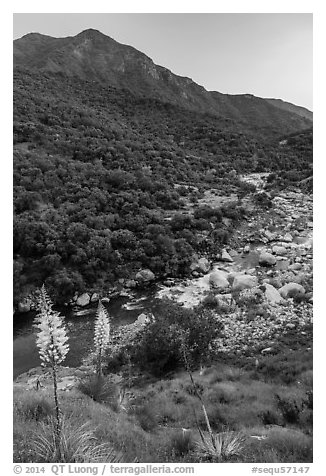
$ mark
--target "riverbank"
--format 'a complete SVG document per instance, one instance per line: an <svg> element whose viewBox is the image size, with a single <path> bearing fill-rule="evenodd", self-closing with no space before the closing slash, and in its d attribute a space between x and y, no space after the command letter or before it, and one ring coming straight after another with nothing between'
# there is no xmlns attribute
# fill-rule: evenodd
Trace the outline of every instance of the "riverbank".
<svg viewBox="0 0 326 476"><path fill-rule="evenodd" d="M298 333L305 332L305 326L311 326L312 319L312 197L299 191L277 193L271 200L270 208L259 208L249 196L246 200L246 206L256 211L248 215L234 232L230 245L211 261L205 256L198 256L193 264L192 277L185 279L169 279L154 285L150 279L143 289L127 289L119 282L120 290L115 292L115 297L106 300L105 305L113 319L114 327L132 323L142 314L154 314L164 307L164 299L169 299L185 307L192 307L201 304L216 310L220 315L228 335L233 336L228 345L221 341L215 344L225 352L247 353L256 348L255 341L259 343L260 350L276 351L278 338L285 331L293 329ZM72 345L69 365L78 366L91 347L93 326L97 302L88 305L63 308L71 335ZM15 376L39 364L32 328L32 314L21 314L19 321L15 319L15 330L14 349L16 357ZM250 178L261 192L264 182L259 175ZM73 339L77 333L79 339Z"/></svg>

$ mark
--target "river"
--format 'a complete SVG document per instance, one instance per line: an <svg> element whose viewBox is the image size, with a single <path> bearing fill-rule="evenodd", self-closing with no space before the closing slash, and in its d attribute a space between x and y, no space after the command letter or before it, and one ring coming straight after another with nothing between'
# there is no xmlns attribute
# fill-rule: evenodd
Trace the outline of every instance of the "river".
<svg viewBox="0 0 326 476"><path fill-rule="evenodd" d="M60 309L61 314L65 316L65 320L69 338L70 349L64 364L70 366L76 366L81 365L83 358L87 356L93 345L94 321L96 312L97 304L95 304L83 309L75 310L66 308ZM33 326L33 321L35 317L35 311L30 313L18 314L14 316L13 333L13 376L14 378L32 368L40 365L40 361L35 343L36 331ZM154 286L149 289L130 292L129 297L121 297L113 298L109 303L104 304L112 319L112 326L114 327L129 324L135 321L142 312L154 312L162 306L162 301L156 297L157 288Z"/></svg>

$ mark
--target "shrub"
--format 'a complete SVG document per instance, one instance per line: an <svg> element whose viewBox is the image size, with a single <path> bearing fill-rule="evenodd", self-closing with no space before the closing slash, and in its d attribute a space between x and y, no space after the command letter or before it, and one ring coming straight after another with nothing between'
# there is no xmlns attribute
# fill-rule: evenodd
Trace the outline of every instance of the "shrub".
<svg viewBox="0 0 326 476"><path fill-rule="evenodd" d="M171 450L175 456L180 457L184 456L194 449L194 442L193 437L191 431L183 429L174 433L171 437L170 444Z"/></svg>
<svg viewBox="0 0 326 476"><path fill-rule="evenodd" d="M135 408L133 411L142 429L147 432L153 431L157 426L157 420L154 414L152 409L147 405L143 405Z"/></svg>
<svg viewBox="0 0 326 476"><path fill-rule="evenodd" d="M122 454L105 444L98 444L92 431L87 423L81 426L77 426L70 421L63 418L61 425L60 439L59 443L60 447L58 453L56 445L56 423L53 419L49 425L43 425L32 443L32 447L36 454L38 462L42 462L53 463L57 462L66 463L80 463L113 462L111 463L121 462L122 458ZM57 455L60 455L59 462Z"/></svg>
<svg viewBox="0 0 326 476"><path fill-rule="evenodd" d="M312 410L313 410L313 390L311 389L306 392L306 399L302 401L303 407L309 408L307 409Z"/></svg>
<svg viewBox="0 0 326 476"><path fill-rule="evenodd" d="M21 415L24 419L28 420L32 420L39 421L47 419L53 415L53 410L52 406L48 400L43 396L36 395L30 394L27 399L21 400L16 404L17 413Z"/></svg>
<svg viewBox="0 0 326 476"><path fill-rule="evenodd" d="M225 417L225 414L223 410L223 405L215 405L207 408L207 413L210 424L212 428L216 431L221 431L225 430L225 428L229 426L229 423ZM199 419L199 423L201 428L206 429L206 422L204 418L204 415L200 415Z"/></svg>
<svg viewBox="0 0 326 476"><path fill-rule="evenodd" d="M164 311L156 315L154 320L148 323L144 329L139 334L138 340L133 350L132 358L141 368L149 371L157 377L174 370L181 364L183 359L180 342L180 335L183 334L186 340L185 344L188 350L190 366L196 366L202 364L211 357L211 343L220 333L221 325L218 317L206 309L200 307L195 310L181 309L180 307L167 302Z"/></svg>
<svg viewBox="0 0 326 476"><path fill-rule="evenodd" d="M297 423L299 422L300 414L300 409L295 401L290 399L284 398L282 398L278 395L275 396L276 400L278 409L280 410L285 422L292 424Z"/></svg>
<svg viewBox="0 0 326 476"><path fill-rule="evenodd" d="M277 413L272 410L267 410L260 413L262 414L259 415L264 425L278 425L279 421L279 417Z"/></svg>
<svg viewBox="0 0 326 476"><path fill-rule="evenodd" d="M268 437L263 444L277 451L278 462L312 462L313 456L312 439L308 436L298 431L292 431L288 429L277 428L273 428L268 432Z"/></svg>
<svg viewBox="0 0 326 476"><path fill-rule="evenodd" d="M82 393L88 396L97 402L102 403L107 403L111 407L116 410L118 405L118 390L116 385L115 385L106 378L102 376L95 375L91 375L83 380L79 383L78 388Z"/></svg>

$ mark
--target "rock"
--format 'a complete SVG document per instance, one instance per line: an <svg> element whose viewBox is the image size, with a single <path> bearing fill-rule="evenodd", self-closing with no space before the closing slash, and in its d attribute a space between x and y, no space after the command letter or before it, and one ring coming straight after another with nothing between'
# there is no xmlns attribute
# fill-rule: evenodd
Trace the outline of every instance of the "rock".
<svg viewBox="0 0 326 476"><path fill-rule="evenodd" d="M283 237L282 241L288 242L288 243L293 241L293 238L291 234L289 233L288 233Z"/></svg>
<svg viewBox="0 0 326 476"><path fill-rule="evenodd" d="M200 258L198 261L198 266L199 270L203 272L203 273L207 273L210 269L210 264L207 258Z"/></svg>
<svg viewBox="0 0 326 476"><path fill-rule="evenodd" d="M287 251L285 247L281 246L274 245L276 246L273 246L272 250L274 254L281 256L283 256L287 254Z"/></svg>
<svg viewBox="0 0 326 476"><path fill-rule="evenodd" d="M83 307L88 305L90 302L90 297L88 293L84 293L78 297L76 302L77 306Z"/></svg>
<svg viewBox="0 0 326 476"><path fill-rule="evenodd" d="M248 245L244 246L243 251L243 253L249 253L250 251L250 247L251 246Z"/></svg>
<svg viewBox="0 0 326 476"><path fill-rule="evenodd" d="M292 271L297 271L301 269L302 268L302 264L301 264L297 262L296 263L292 263L294 264L289 265L288 269Z"/></svg>
<svg viewBox="0 0 326 476"><path fill-rule="evenodd" d="M143 313L139 315L137 319L137 323L138 323L143 325L150 321L150 318L144 313Z"/></svg>
<svg viewBox="0 0 326 476"><path fill-rule="evenodd" d="M97 293L93 293L90 300L92 303L97 302L99 299L99 295Z"/></svg>
<svg viewBox="0 0 326 476"><path fill-rule="evenodd" d="M280 292L273 286L271 284L265 283L265 296L268 301L273 304L278 304L284 302L284 300L280 294Z"/></svg>
<svg viewBox="0 0 326 476"><path fill-rule="evenodd" d="M31 311L32 301L29 299L27 298L22 301L18 303L18 310L20 313L24 313L29 312Z"/></svg>
<svg viewBox="0 0 326 476"><path fill-rule="evenodd" d="M269 230L265 230L264 233L265 237L267 238L269 242L274 241L276 238L276 233L270 232Z"/></svg>
<svg viewBox="0 0 326 476"><path fill-rule="evenodd" d="M269 353L270 353L274 350L273 349L272 347L267 347L269 348L266 348L262 350L261 351L262 354Z"/></svg>
<svg viewBox="0 0 326 476"><path fill-rule="evenodd" d="M233 258L230 255L226 250L224 250L222 251L221 260L227 262L231 262L229 263L233 262Z"/></svg>
<svg viewBox="0 0 326 476"><path fill-rule="evenodd" d="M127 280L125 284L126 288L132 289L136 287L137 284L136 281L131 279L132 280Z"/></svg>
<svg viewBox="0 0 326 476"><path fill-rule="evenodd" d="M109 297L105 297L101 299L101 302L104 303L109 303L110 302L110 298Z"/></svg>
<svg viewBox="0 0 326 476"><path fill-rule="evenodd" d="M119 292L120 297L130 297L130 295L128 291L124 289L120 291L120 294Z"/></svg>
<svg viewBox="0 0 326 476"><path fill-rule="evenodd" d="M240 291L244 289L250 289L258 285L258 281L256 277L257 276L253 276L245 274L236 274L233 282L232 289L235 291Z"/></svg>
<svg viewBox="0 0 326 476"><path fill-rule="evenodd" d="M302 295L305 294L305 290L303 286L299 284L294 282L290 282L281 287L279 290L280 295L284 298L290 297L294 297L292 296L298 294Z"/></svg>
<svg viewBox="0 0 326 476"><path fill-rule="evenodd" d="M143 269L136 274L135 278L137 282L141 284L146 283L147 283L154 280L155 279L155 275L154 274L151 270L147 269Z"/></svg>
<svg viewBox="0 0 326 476"><path fill-rule="evenodd" d="M194 272L197 271L204 273L207 273L210 269L210 264L207 258L201 258L196 261L193 262L190 266L190 270Z"/></svg>
<svg viewBox="0 0 326 476"><path fill-rule="evenodd" d="M256 269L254 268L249 268L246 272L246 274L250 274L251 275L256 273Z"/></svg>
<svg viewBox="0 0 326 476"><path fill-rule="evenodd" d="M229 294L218 294L215 296L217 300L219 305L225 305L229 306L232 304L233 300L232 294L228 293Z"/></svg>
<svg viewBox="0 0 326 476"><path fill-rule="evenodd" d="M164 286L171 287L174 285L174 280L172 279L168 279L164 281L163 284Z"/></svg>
<svg viewBox="0 0 326 476"><path fill-rule="evenodd" d="M286 328L291 329L293 329L297 326L293 323L287 323L286 326Z"/></svg>
<svg viewBox="0 0 326 476"><path fill-rule="evenodd" d="M216 270L209 275L209 283L212 287L217 288L224 289L229 287L229 281L228 281L226 273Z"/></svg>
<svg viewBox="0 0 326 476"><path fill-rule="evenodd" d="M270 253L266 252L262 252L259 257L259 264L262 266L271 266L275 265L276 261L276 258Z"/></svg>

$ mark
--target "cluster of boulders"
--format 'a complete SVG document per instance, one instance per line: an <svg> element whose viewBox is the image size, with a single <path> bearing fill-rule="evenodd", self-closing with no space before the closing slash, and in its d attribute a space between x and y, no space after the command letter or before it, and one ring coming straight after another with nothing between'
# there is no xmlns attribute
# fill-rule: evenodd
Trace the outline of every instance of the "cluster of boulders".
<svg viewBox="0 0 326 476"><path fill-rule="evenodd" d="M220 314L220 320L223 325L223 333L214 343L217 352L224 353L232 353L239 354L243 353L250 355L260 352L265 353L267 348L271 353L277 346L277 340L287 332L295 330L304 334L306 328L312 323L312 308L306 304L301 304L299 308L290 303L287 306L279 305L266 309L266 313L262 316L258 316L254 319L248 320L246 312L240 309L228 314Z"/></svg>
<svg viewBox="0 0 326 476"><path fill-rule="evenodd" d="M218 263L212 269L207 258L195 256L191 269L194 279L170 289L165 295L187 307L198 304L198 300L211 306L216 306L224 311L220 314L224 327L224 333L217 345L225 352L234 351L239 352L246 351L250 348L270 347L270 341L291 329L301 329L312 321L312 295L311 291L312 263L312 198L299 192L284 192L271 199L273 206L260 214L253 214L245 224L244 230L238 232L238 239L234 241L235 247L222 250L217 259ZM261 304L249 306L256 301Z"/></svg>

